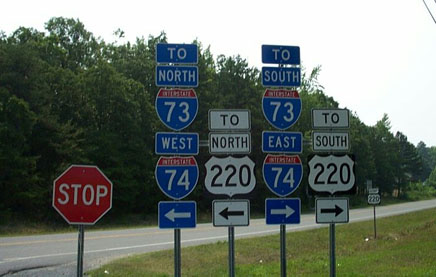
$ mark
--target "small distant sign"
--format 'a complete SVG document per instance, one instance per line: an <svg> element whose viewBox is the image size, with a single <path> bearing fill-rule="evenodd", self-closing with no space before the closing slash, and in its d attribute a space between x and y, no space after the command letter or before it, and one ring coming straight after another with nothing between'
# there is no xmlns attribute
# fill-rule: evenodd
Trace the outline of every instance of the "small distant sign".
<svg viewBox="0 0 436 277"><path fill-rule="evenodd" d="M378 194L379 192L379 188L370 188L369 190L368 188L368 193L371 194Z"/></svg>

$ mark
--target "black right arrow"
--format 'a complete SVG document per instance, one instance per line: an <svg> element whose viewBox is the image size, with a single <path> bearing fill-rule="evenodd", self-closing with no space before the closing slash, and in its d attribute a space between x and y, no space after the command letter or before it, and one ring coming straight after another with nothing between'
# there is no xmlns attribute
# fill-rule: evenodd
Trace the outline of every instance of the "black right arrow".
<svg viewBox="0 0 436 277"><path fill-rule="evenodd" d="M343 209L336 205L335 204L335 208L331 208L321 209L321 213L335 213L335 216L338 216L341 212L342 214Z"/></svg>
<svg viewBox="0 0 436 277"><path fill-rule="evenodd" d="M244 211L228 211L228 207L226 207L226 208L219 213L219 214L227 220L228 220L229 215L230 216L242 216L244 215Z"/></svg>

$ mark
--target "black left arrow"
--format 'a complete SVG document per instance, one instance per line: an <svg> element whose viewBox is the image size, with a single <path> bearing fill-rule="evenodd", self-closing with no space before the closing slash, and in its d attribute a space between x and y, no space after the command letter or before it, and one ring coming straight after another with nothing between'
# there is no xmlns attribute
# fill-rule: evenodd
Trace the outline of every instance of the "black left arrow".
<svg viewBox="0 0 436 277"><path fill-rule="evenodd" d="M222 210L219 214L227 220L228 220L229 215L230 216L242 216L244 215L244 211L229 211L227 206L224 210Z"/></svg>
<svg viewBox="0 0 436 277"><path fill-rule="evenodd" d="M335 204L335 208L331 208L321 209L321 213L335 213L335 216L337 216L343 212L343 209L340 207L336 205Z"/></svg>

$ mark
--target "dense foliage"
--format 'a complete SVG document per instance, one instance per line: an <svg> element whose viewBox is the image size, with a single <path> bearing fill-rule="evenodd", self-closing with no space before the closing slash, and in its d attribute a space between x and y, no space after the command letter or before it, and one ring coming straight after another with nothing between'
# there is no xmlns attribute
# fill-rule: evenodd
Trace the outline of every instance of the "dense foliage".
<svg viewBox="0 0 436 277"><path fill-rule="evenodd" d="M95 164L114 182L113 214L134 213L156 213L157 202L166 198L155 183L154 173L157 157L154 153L154 133L168 129L158 120L154 107L155 96L158 90L154 83L155 60L155 44L168 41L164 33L147 39L138 38L135 43L108 43L90 33L78 19L53 18L46 23L46 33L30 28L20 28L10 35L0 33L0 190L0 218L6 219L13 215L40 215L41 219L59 219L51 205L53 180L71 164ZM263 90L259 80L259 70L250 66L241 56L228 57L221 55L215 59L209 49L194 41L199 47L199 85L196 90L200 104L197 118L187 131L198 132L201 139L207 139L207 111L212 108L242 108L251 110L252 122L252 158L256 163L256 189L249 195L254 209L262 210L265 197L272 196L263 181L261 170L264 155L261 151L261 131L272 129L264 118L260 107ZM385 193L400 191L411 181L423 181L432 173L435 177L436 149L421 143L415 148L403 133L392 134L387 114L374 126L367 126L352 113L350 132L352 151L356 158L357 184L360 189L365 188L366 180L370 180ZM290 129L302 132L306 141L310 141L311 127L310 109L317 108L339 107L339 103L326 95L317 80L321 68L316 68L303 76L303 84L299 90L303 105L303 111L298 123ZM197 157L200 169L199 183L189 198L198 201L201 208L209 210L212 197L205 190L203 184L205 169L203 165L210 156L205 148ZM306 202L307 176L296 193ZM310 146L306 144L302 156L304 163L311 152ZM429 182L436 186L433 176ZM122 37L122 30L115 34Z"/></svg>

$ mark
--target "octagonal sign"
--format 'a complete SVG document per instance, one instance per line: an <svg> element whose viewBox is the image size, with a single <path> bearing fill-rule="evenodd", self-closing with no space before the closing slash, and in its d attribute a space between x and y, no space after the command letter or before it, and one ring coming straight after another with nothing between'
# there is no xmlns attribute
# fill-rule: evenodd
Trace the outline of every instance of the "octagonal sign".
<svg viewBox="0 0 436 277"><path fill-rule="evenodd" d="M52 205L62 216L69 224L82 224L91 225L96 223L105 213L111 209L112 203L112 182L101 172L97 166L76 165L72 165L54 181Z"/></svg>

